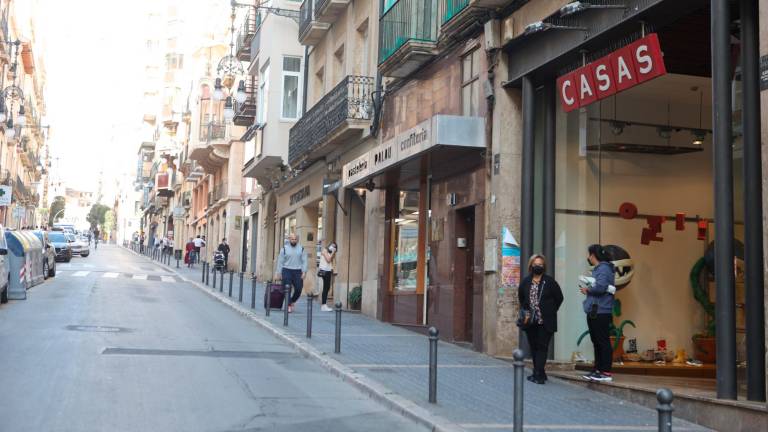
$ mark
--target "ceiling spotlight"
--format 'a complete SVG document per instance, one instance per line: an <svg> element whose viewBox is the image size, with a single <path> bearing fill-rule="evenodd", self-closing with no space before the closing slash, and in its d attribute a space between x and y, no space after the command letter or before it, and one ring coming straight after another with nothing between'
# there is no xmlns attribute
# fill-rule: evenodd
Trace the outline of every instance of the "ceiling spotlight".
<svg viewBox="0 0 768 432"><path fill-rule="evenodd" d="M670 139L672 134L672 128L664 126L660 126L662 127L657 127L657 132L659 136L663 139Z"/></svg>
<svg viewBox="0 0 768 432"><path fill-rule="evenodd" d="M586 31L587 29L583 27L574 27L558 25L549 22L540 21L529 24L525 27L523 35L529 35L546 31L551 29L572 30L577 30Z"/></svg>
<svg viewBox="0 0 768 432"><path fill-rule="evenodd" d="M593 4L586 2L578 1L574 1L567 4L560 8L560 17L563 17L571 15L582 12L588 9L626 9L626 5L612 4Z"/></svg>
<svg viewBox="0 0 768 432"><path fill-rule="evenodd" d="M695 145L699 146L703 145L704 141L706 137L706 131L700 129L696 129L691 132L693 136L692 144Z"/></svg>
<svg viewBox="0 0 768 432"><path fill-rule="evenodd" d="M617 136L622 134L626 125L624 122L616 121L612 121L610 124L612 133Z"/></svg>

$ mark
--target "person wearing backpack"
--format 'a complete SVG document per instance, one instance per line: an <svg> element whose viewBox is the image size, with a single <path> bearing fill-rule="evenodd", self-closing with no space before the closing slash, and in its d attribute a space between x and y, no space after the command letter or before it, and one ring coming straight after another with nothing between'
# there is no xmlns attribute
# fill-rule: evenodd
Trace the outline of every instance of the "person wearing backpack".
<svg viewBox="0 0 768 432"><path fill-rule="evenodd" d="M293 292L288 304L288 313L293 312L294 305L301 295L303 290L303 279L305 278L307 270L307 257L303 246L299 245L296 234L290 234L289 239L289 244L284 246L281 250L276 262L275 279L279 281L282 280L284 284L289 284L293 287Z"/></svg>

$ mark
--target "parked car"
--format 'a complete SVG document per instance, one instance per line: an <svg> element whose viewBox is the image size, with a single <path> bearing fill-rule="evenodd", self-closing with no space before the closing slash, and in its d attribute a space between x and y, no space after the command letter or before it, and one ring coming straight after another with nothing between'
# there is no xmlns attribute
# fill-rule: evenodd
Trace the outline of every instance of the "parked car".
<svg viewBox="0 0 768 432"><path fill-rule="evenodd" d="M43 243L43 273L45 278L51 277L55 277L56 273L56 255L55 248L51 242L47 231L35 230L37 231L33 231L34 235Z"/></svg>
<svg viewBox="0 0 768 432"><path fill-rule="evenodd" d="M79 237L73 234L65 234L70 241L71 246L73 255L78 255L82 257L86 257L90 254L90 249L87 241L83 242Z"/></svg>
<svg viewBox="0 0 768 432"><path fill-rule="evenodd" d="M8 303L8 291L10 283L8 252L8 246L5 237L5 230L0 224L0 303Z"/></svg>
<svg viewBox="0 0 768 432"><path fill-rule="evenodd" d="M65 233L61 231L51 231L49 234L49 241L53 244L55 253L55 257L57 261L70 262L72 258L73 254L72 250L71 245Z"/></svg>

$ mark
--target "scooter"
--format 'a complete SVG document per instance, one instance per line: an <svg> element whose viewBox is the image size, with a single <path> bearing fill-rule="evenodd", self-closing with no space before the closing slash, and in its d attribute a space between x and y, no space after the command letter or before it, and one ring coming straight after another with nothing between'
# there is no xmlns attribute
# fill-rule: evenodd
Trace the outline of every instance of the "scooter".
<svg viewBox="0 0 768 432"><path fill-rule="evenodd" d="M215 251L213 257L214 267L214 271L224 272L225 268L225 260L224 255L223 253L219 251Z"/></svg>

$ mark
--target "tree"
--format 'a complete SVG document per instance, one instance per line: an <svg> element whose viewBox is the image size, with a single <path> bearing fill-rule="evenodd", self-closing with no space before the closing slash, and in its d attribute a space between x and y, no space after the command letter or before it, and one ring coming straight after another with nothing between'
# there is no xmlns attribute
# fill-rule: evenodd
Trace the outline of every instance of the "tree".
<svg viewBox="0 0 768 432"><path fill-rule="evenodd" d="M106 235L109 235L115 228L115 217L114 213L110 208L105 214L105 220L102 227L103 227L102 231L108 234Z"/></svg>
<svg viewBox="0 0 768 432"><path fill-rule="evenodd" d="M108 206L97 203L92 206L86 219L90 224L92 230L99 226L104 226L105 220L106 212L110 210Z"/></svg>
<svg viewBox="0 0 768 432"><path fill-rule="evenodd" d="M51 206L49 214L49 220L48 222L49 226L53 226L55 222L63 218L66 202L64 196L56 196Z"/></svg>

